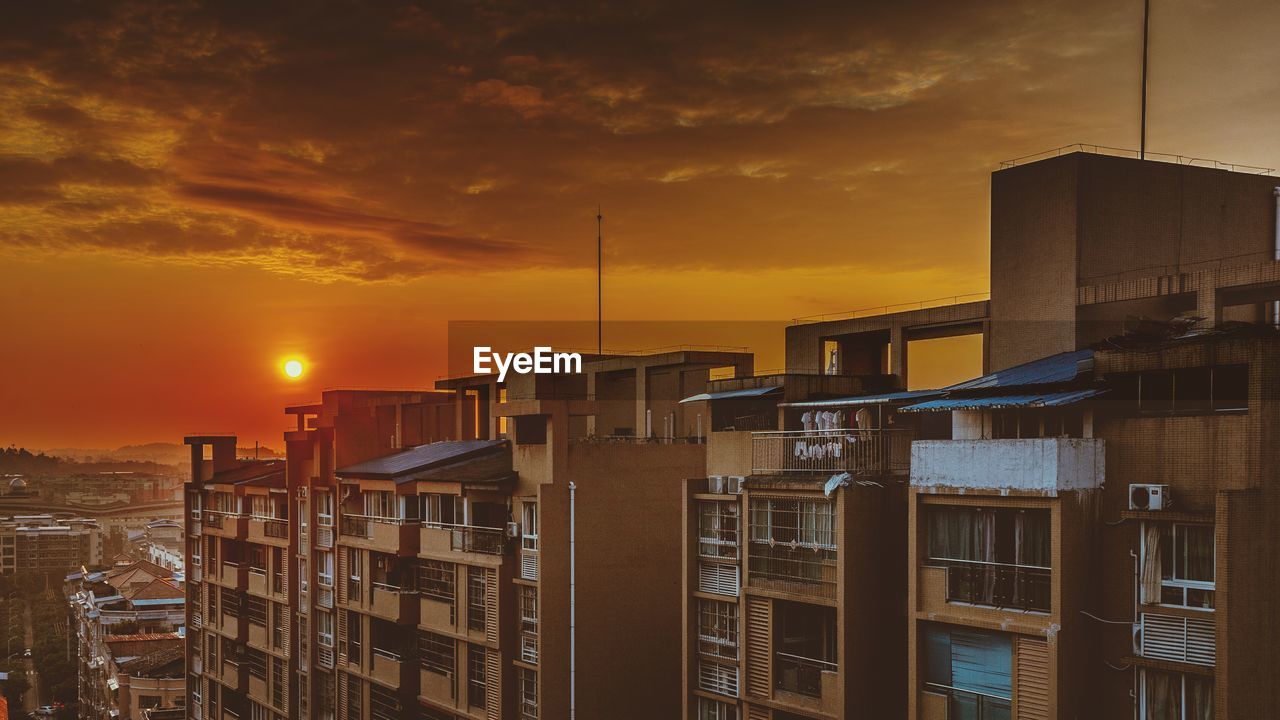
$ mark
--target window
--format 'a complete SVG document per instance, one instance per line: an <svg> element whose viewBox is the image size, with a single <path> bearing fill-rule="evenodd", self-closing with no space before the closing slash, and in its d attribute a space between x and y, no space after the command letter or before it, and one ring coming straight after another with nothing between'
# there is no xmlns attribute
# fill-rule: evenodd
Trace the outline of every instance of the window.
<svg viewBox="0 0 1280 720"><path fill-rule="evenodd" d="M361 648L362 642L362 619L359 613L347 609L346 614L347 638L347 657L349 661L359 665L362 660Z"/></svg>
<svg viewBox="0 0 1280 720"><path fill-rule="evenodd" d="M946 567L948 601L1043 611L1050 609L1051 559L1051 521L1048 509L987 508L952 506L931 506L928 511L929 554L928 565Z"/></svg>
<svg viewBox="0 0 1280 720"><path fill-rule="evenodd" d="M319 585L332 588L334 579L334 559L332 551L317 551L316 556L316 565L317 577Z"/></svg>
<svg viewBox="0 0 1280 720"><path fill-rule="evenodd" d="M455 654L455 642L452 638L428 631L420 631L418 637L418 654L421 667L426 670L447 677L453 677L456 665Z"/></svg>
<svg viewBox="0 0 1280 720"><path fill-rule="evenodd" d="M731 659L738 659L738 607L735 603L713 600L699 599L698 604L698 649L701 654L722 658Z"/></svg>
<svg viewBox="0 0 1280 720"><path fill-rule="evenodd" d="M230 617L237 618L241 616L241 596L239 593L223 588L222 593L223 614Z"/></svg>
<svg viewBox="0 0 1280 720"><path fill-rule="evenodd" d="M220 538L211 536L208 539L207 557L211 571L216 571L219 553L218 554Z"/></svg>
<svg viewBox="0 0 1280 720"><path fill-rule="evenodd" d="M333 526L333 496L329 493L315 493L315 503L317 514L317 524L320 526Z"/></svg>
<svg viewBox="0 0 1280 720"><path fill-rule="evenodd" d="M1223 412L1245 412L1248 408L1249 383L1247 365L1225 365L1153 370L1113 375L1109 379L1114 388L1115 401L1123 404L1120 409L1136 407L1139 414L1199 414Z"/></svg>
<svg viewBox="0 0 1280 720"><path fill-rule="evenodd" d="M140 708L145 709L158 708L161 704L161 697L152 695L139 695L138 704Z"/></svg>
<svg viewBox="0 0 1280 720"><path fill-rule="evenodd" d="M403 714L403 708L395 693L376 684L370 683L370 713L372 720L399 720Z"/></svg>
<svg viewBox="0 0 1280 720"><path fill-rule="evenodd" d="M948 696L949 717L974 718L981 720L1008 720L1011 716L1012 678L1012 643L1010 637L1004 634L953 627L931 625L926 627L924 635L925 675L926 686L932 691Z"/></svg>
<svg viewBox="0 0 1280 720"><path fill-rule="evenodd" d="M698 720L738 720L737 706L722 702L705 698L699 698L698 715Z"/></svg>
<svg viewBox="0 0 1280 720"><path fill-rule="evenodd" d="M273 547L271 551L272 558L271 562L272 566L273 580L273 592L277 594L284 594L284 578L286 570L283 552L283 548Z"/></svg>
<svg viewBox="0 0 1280 720"><path fill-rule="evenodd" d="M286 627L286 620L285 605L280 603L272 603L272 647L281 651L284 647L284 642Z"/></svg>
<svg viewBox="0 0 1280 720"><path fill-rule="evenodd" d="M468 628L472 630L484 630L486 626L487 615L486 594L486 575L483 569L472 567L467 570L468 579L467 594L467 614Z"/></svg>
<svg viewBox="0 0 1280 720"><path fill-rule="evenodd" d="M363 720L362 705L363 694L362 685L362 680L354 675L344 673L348 683L346 715L347 720Z"/></svg>
<svg viewBox="0 0 1280 720"><path fill-rule="evenodd" d="M837 525L833 502L829 500L819 500L776 498L751 500L751 541L756 542L791 544L813 549L835 549Z"/></svg>
<svg viewBox="0 0 1280 720"><path fill-rule="evenodd" d="M469 707L485 708L486 682L486 650L483 646L468 644L467 692L467 699Z"/></svg>
<svg viewBox="0 0 1280 720"><path fill-rule="evenodd" d="M245 602L245 614L249 622L264 628L267 626L267 612L266 607L267 603L264 599L251 595L247 595Z"/></svg>
<svg viewBox="0 0 1280 720"><path fill-rule="evenodd" d="M367 516L385 519L398 519L396 499L393 491L370 491L362 494L364 514Z"/></svg>
<svg viewBox="0 0 1280 720"><path fill-rule="evenodd" d="M738 559L740 514L738 503L727 501L698 501L699 533L699 554L703 557L717 559Z"/></svg>
<svg viewBox="0 0 1280 720"><path fill-rule="evenodd" d="M522 506L521 516L522 520L521 528L522 536L522 547L527 550L532 550L536 551L538 548L538 521L537 504L534 502L524 502Z"/></svg>
<svg viewBox="0 0 1280 720"><path fill-rule="evenodd" d="M267 658L265 653L252 647L248 647L245 653L245 657L249 674L254 677L265 681L267 677Z"/></svg>
<svg viewBox="0 0 1280 720"><path fill-rule="evenodd" d="M538 629L538 587L518 585L521 625L521 632L536 633Z"/></svg>
<svg viewBox="0 0 1280 720"><path fill-rule="evenodd" d="M538 720L538 700L537 675L535 671L523 668L518 668L518 681L520 709L520 720Z"/></svg>
<svg viewBox="0 0 1280 720"><path fill-rule="evenodd" d="M428 560L421 560L418 569L419 573L418 586L420 594L425 597L452 604L455 599L455 565L444 561Z"/></svg>
<svg viewBox="0 0 1280 720"><path fill-rule="evenodd" d="M316 626L318 643L323 646L332 647L334 643L334 617L332 613L320 611L316 616Z"/></svg>
<svg viewBox="0 0 1280 720"><path fill-rule="evenodd" d="M348 573L347 582L348 598L353 601L360 602L362 598L361 586L362 572L362 554L360 550L356 548L346 548Z"/></svg>
<svg viewBox="0 0 1280 720"><path fill-rule="evenodd" d="M218 599L222 589L216 586L209 586L208 600L209 610L209 614L208 621L215 624L219 624L220 622L218 617L219 609Z"/></svg>
<svg viewBox="0 0 1280 720"><path fill-rule="evenodd" d="M1144 668L1137 671L1139 687L1139 719L1144 720L1211 720L1213 716L1213 680L1211 676L1172 672Z"/></svg>
<svg viewBox="0 0 1280 720"><path fill-rule="evenodd" d="M420 512L423 523L429 526L448 526L457 523L462 499L454 496L431 493L420 495Z"/></svg>
<svg viewBox="0 0 1280 720"><path fill-rule="evenodd" d="M1214 527L1210 525L1167 523L1144 523L1143 529L1141 555L1143 559L1140 583L1140 601L1144 604L1159 604L1212 610L1215 606L1215 548Z"/></svg>

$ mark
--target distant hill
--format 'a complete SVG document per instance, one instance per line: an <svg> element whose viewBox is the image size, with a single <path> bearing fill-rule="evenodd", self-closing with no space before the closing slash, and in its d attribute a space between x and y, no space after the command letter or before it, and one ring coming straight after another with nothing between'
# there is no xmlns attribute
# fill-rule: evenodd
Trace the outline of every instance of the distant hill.
<svg viewBox="0 0 1280 720"><path fill-rule="evenodd" d="M131 472L161 474L185 474L190 465L190 448L182 444L157 442L138 445L129 445L113 450L78 448L54 448L42 451L34 451L13 446L0 449L0 474L51 475L109 472ZM283 457L283 454L271 448L258 447L256 457L265 459ZM238 457L254 457L255 448L237 448Z"/></svg>

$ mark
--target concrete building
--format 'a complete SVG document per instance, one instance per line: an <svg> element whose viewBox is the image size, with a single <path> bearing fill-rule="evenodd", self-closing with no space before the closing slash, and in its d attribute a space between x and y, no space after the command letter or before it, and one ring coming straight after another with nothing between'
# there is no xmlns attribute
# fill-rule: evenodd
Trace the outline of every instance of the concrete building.
<svg viewBox="0 0 1280 720"><path fill-rule="evenodd" d="M1277 420L1275 330L1238 328L1232 322L1275 323L1280 292L1276 179L1247 173L1077 153L995 172L992 183L992 289L990 299L862 317L799 323L787 328L787 372L804 383L763 379L713 383L709 394L688 400L709 408L708 477L689 480L685 508L685 717L722 720L843 717L976 718L1254 718L1280 707L1279 629L1270 596L1279 577L1264 556L1280 547L1275 524L1277 459L1264 431ZM912 389L908 361L914 341L981 333L986 376L938 390ZM765 567L780 552L812 598L829 578L837 600L790 618L796 585L782 592ZM910 463L863 467L863 458L889 444L892 430L910 434ZM818 372L884 385L841 393L813 384ZM891 563L859 579L853 556L869 544ZM846 511L879 494L887 499L878 514L851 524ZM856 645L847 639L870 616L877 634ZM843 412L827 430L802 413ZM849 542L852 529L874 532ZM898 610L876 607L885 598Z"/></svg>
<svg viewBox="0 0 1280 720"><path fill-rule="evenodd" d="M67 576L65 587L77 640L79 693L78 718L105 720L120 718L141 720L150 709L183 709L186 699L184 664L184 590L172 571L144 560L120 563L106 571L78 571Z"/></svg>
<svg viewBox="0 0 1280 720"><path fill-rule="evenodd" d="M96 566L102 563L102 537L98 523L94 520L55 518L49 515L20 515L0 519L0 574L31 573L53 573L59 576L82 566Z"/></svg>

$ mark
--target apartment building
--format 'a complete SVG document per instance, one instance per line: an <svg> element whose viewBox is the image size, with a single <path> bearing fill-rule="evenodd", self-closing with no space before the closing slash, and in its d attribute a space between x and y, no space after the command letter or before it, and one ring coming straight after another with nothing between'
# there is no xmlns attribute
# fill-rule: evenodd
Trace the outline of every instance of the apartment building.
<svg viewBox="0 0 1280 720"><path fill-rule="evenodd" d="M1275 179L1243 172L1076 153L1000 170L992 180L992 290L990 299L791 325L786 332L787 372L810 380L819 373L876 380L844 397L832 387L803 399L766 381L712 383L711 392L689 400L709 407L708 476L689 480L685 510L685 717L725 719L850 717L971 718L1253 718L1279 706L1275 647L1280 638L1269 599L1276 575L1260 554L1277 548L1271 492L1278 474L1264 429L1272 423L1273 332L1241 330L1237 323L1275 323L1280 296ZM804 495L777 503L760 496L812 473L808 497L838 507L863 491L851 466L880 430L911 428L910 461L876 482L902 496L903 511L878 515L882 533L871 541L906 566L859 582L899 601L907 613L863 609L861 593L838 598L832 615L807 610L805 623L835 625L835 652L791 653L782 647L807 635L777 622L777 595L769 617L751 597L775 593L763 571L768 555L809 550L789 570L816 585L815 560L848 552L850 525L802 504ZM985 376L938 390L911 383L909 358L934 340L965 335L981 336ZM875 611L880 633L901 638L901 655L876 644L869 669L837 642L850 627ZM849 685L871 678L876 684L852 705L827 707L813 698L849 697ZM869 709L885 684L898 687L900 706ZM1224 612L1222 588L1235 586L1234 606ZM797 683L807 691L808 705L792 701ZM815 413L840 413L824 428Z"/></svg>
<svg viewBox="0 0 1280 720"><path fill-rule="evenodd" d="M186 702L184 663L185 596L178 577L169 569L144 560L119 563L107 571L80 571L68 575L64 586L71 611L70 618L77 637L79 694L78 717L88 719L127 718L141 720L149 710L164 709L182 710Z"/></svg>
<svg viewBox="0 0 1280 720"><path fill-rule="evenodd" d="M102 563L102 536L98 524L92 520L55 518L49 515L19 515L0 519L0 574L31 573L51 573L60 576L83 565L94 566Z"/></svg>

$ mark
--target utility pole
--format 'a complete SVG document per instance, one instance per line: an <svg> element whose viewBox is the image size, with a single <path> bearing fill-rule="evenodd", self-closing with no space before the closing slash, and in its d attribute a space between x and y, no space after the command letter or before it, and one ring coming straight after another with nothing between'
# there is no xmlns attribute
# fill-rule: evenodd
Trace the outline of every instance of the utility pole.
<svg viewBox="0 0 1280 720"><path fill-rule="evenodd" d="M597 218L597 308L598 354L602 354L602 237L602 222L603 218L601 208L598 204L596 220Z"/></svg>
<svg viewBox="0 0 1280 720"><path fill-rule="evenodd" d="M1145 159L1147 127L1147 95L1148 73L1149 26L1150 8L1150 0L1144 0L1143 29L1142 56L1141 81L1140 138L1140 159Z"/></svg>

